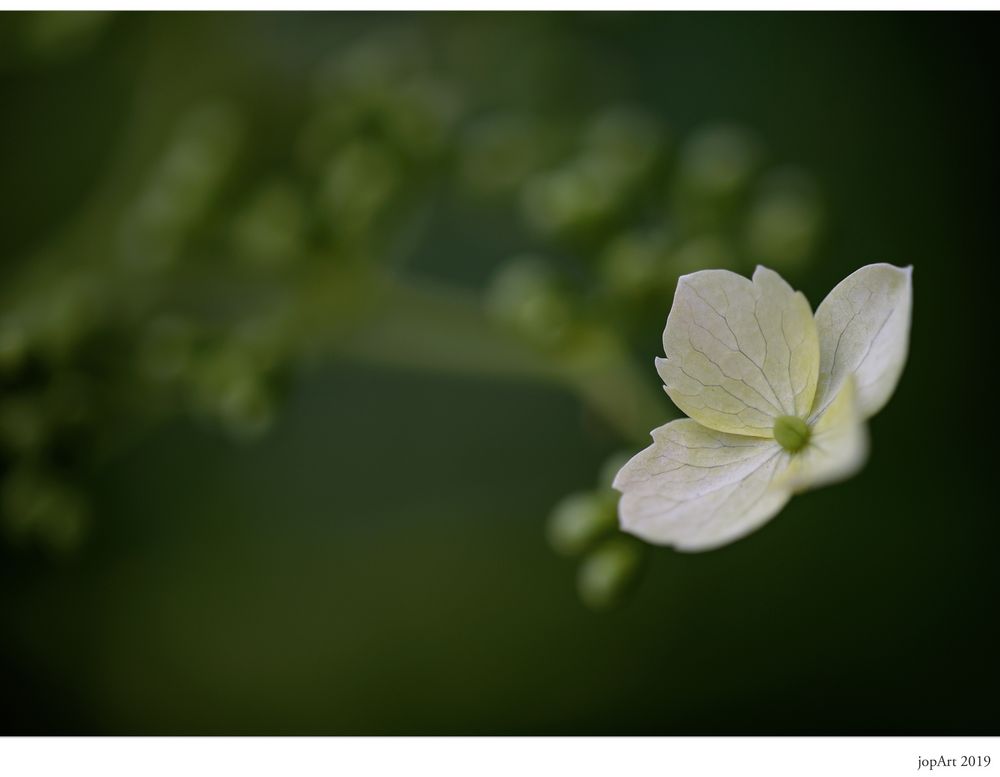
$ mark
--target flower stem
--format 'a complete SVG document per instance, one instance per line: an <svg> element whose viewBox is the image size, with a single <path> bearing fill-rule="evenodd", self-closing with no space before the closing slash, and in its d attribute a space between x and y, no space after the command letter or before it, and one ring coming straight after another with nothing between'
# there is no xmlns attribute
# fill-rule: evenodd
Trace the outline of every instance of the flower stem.
<svg viewBox="0 0 1000 777"><path fill-rule="evenodd" d="M399 367L496 378L538 381L561 385L572 390L621 435L638 444L646 439L650 430L668 420L671 412L651 380L645 380L618 339L608 332L593 326L580 330L564 348L547 352L536 349L486 316L479 301L469 293L439 285L385 277L378 286L377 300L347 336L336 338L334 351L362 361Z"/></svg>

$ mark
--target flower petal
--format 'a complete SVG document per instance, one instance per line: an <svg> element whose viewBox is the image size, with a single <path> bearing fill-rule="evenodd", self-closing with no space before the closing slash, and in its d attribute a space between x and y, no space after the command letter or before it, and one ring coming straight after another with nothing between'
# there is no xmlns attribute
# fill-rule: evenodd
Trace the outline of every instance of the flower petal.
<svg viewBox="0 0 1000 777"><path fill-rule="evenodd" d="M774 440L727 434L708 429L690 419L679 419L653 430L653 444L633 457L617 475L613 484L623 495L618 506L622 529L649 542L673 546L680 550L693 551L706 550L734 541L755 529L774 516L788 501L791 492L786 488L772 488L772 482L787 464L788 457Z"/></svg>
<svg viewBox="0 0 1000 777"><path fill-rule="evenodd" d="M862 417L867 418L880 411L894 391L907 357L912 303L912 267L898 268L888 264L872 264L857 270L835 287L817 309L816 320L820 342L820 373L812 417L819 416L836 397L849 376L855 376L858 403Z"/></svg>
<svg viewBox="0 0 1000 777"><path fill-rule="evenodd" d="M785 472L776 479L775 485L799 492L845 479L858 471L866 461L868 452L868 438L866 426L859 407L853 378L849 378L843 385L840 391L813 425L810 441L803 450L791 456L791 462Z"/></svg>
<svg viewBox="0 0 1000 777"><path fill-rule="evenodd" d="M656 365L669 396L683 412L711 429L736 434L770 437L775 417L786 415L806 416L812 406L819 367L819 347L815 323L808 302L773 271L758 266L752 281L724 269L702 271L680 277L663 337L666 359L657 359Z"/></svg>

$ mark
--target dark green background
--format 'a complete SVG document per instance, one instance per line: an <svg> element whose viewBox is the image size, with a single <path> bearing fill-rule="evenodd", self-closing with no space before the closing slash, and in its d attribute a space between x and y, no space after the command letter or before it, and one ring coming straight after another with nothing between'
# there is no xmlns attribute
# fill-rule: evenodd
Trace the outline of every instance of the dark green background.
<svg viewBox="0 0 1000 777"><path fill-rule="evenodd" d="M574 597L571 565L554 557L544 544L543 521L552 504L567 492L586 487L617 440L582 423L578 400L557 390L330 363L297 381L275 431L261 442L240 446L192 423L175 422L145 437L104 469L96 483L100 520L79 555L62 562L0 546L0 682L5 733L648 734L999 734L996 621L999 586L992 378L997 220L995 15L849 14L554 15L531 21L532 34L565 33L598 51L594 70L628 74L578 83L578 94L634 101L666 117L679 132L716 118L753 126L780 157L811 169L822 183L833 224L821 263L795 280L815 306L840 278L865 263L914 264L915 306L910 360L894 399L872 424L873 455L863 473L844 484L795 498L776 521L742 542L699 556L656 549L636 596L619 611L595 615ZM361 30L397 21L390 16L274 15L179 17L129 15L114 19L101 45L74 62L0 72L0 254L11 261L68 215L97 178L131 106L134 63L153 27L185 24L189 58L294 82L307 66ZM508 247L509 235L442 227L420 251L416 269L468 284L483 278Z"/></svg>

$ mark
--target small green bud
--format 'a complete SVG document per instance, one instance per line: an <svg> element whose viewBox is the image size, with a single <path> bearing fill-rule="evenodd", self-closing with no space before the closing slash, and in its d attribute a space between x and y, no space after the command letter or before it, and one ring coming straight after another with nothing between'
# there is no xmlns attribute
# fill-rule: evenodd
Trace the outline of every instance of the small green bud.
<svg viewBox="0 0 1000 777"><path fill-rule="evenodd" d="M350 139L363 138L384 143L401 156L419 162L434 158L447 148L462 107L461 95L451 82L433 73L426 43L409 29L379 33L340 52L321 69L316 87L317 113L308 122L300 139L300 158L307 167L315 167L335 149Z"/></svg>
<svg viewBox="0 0 1000 777"><path fill-rule="evenodd" d="M586 128L583 139L584 157L599 161L606 172L607 183L618 188L628 188L635 184L652 169L664 145L665 133L656 120L637 110L626 108L615 108L597 115Z"/></svg>
<svg viewBox="0 0 1000 777"><path fill-rule="evenodd" d="M813 252L820 234L823 217L822 208L816 184L804 173L791 168L770 173L762 182L751 206L746 225L746 242L751 256L756 260L780 267L793 267L807 261Z"/></svg>
<svg viewBox="0 0 1000 777"><path fill-rule="evenodd" d="M89 509L81 494L73 486L42 471L23 466L11 473L3 483L3 506L4 528L11 538L23 542L31 538L38 538L53 551L68 552L76 548L82 539L89 520Z"/></svg>
<svg viewBox="0 0 1000 777"><path fill-rule="evenodd" d="M274 393L268 380L267 367L255 359L254 355L237 346L226 346L205 355L192 374L194 398L198 410L221 422L232 436L238 439L247 440L262 436L272 425L276 412Z"/></svg>
<svg viewBox="0 0 1000 777"><path fill-rule="evenodd" d="M679 170L682 186L694 195L708 197L726 197L746 186L758 166L760 154L757 144L749 133L737 126L713 126L700 130L685 143L681 151Z"/></svg>
<svg viewBox="0 0 1000 777"><path fill-rule="evenodd" d="M574 321L572 306L543 260L528 256L514 258L504 263L491 281L487 292L486 303L488 311L496 320L509 327L527 340L543 348L551 348L563 343L569 335Z"/></svg>
<svg viewBox="0 0 1000 777"><path fill-rule="evenodd" d="M660 232L650 233L630 233L620 236L611 243L602 255L600 267L602 275L613 293L633 297L655 292L661 287L663 280L663 270L668 260L668 242L666 236Z"/></svg>
<svg viewBox="0 0 1000 777"><path fill-rule="evenodd" d="M633 585L637 582L644 555L644 546L637 540L621 535L606 542L586 557L579 568L577 582L578 592L584 604L594 609L608 609L620 604Z"/></svg>
<svg viewBox="0 0 1000 777"><path fill-rule="evenodd" d="M325 217L331 221L331 231L338 237L355 237L366 232L383 212L401 184L397 172L398 164L388 149L379 143L359 141L351 144L337 152L328 163L319 194L320 206Z"/></svg>
<svg viewBox="0 0 1000 777"><path fill-rule="evenodd" d="M522 192L521 205L526 220L542 235L567 235L578 234L603 223L624 203L624 192L617 162L592 153L557 169L537 175L527 181Z"/></svg>
<svg viewBox="0 0 1000 777"><path fill-rule="evenodd" d="M106 304L107 288L94 278L80 274L67 276L51 283L32 304L34 316L34 338L37 342L39 350L55 360L71 359L74 348L92 332L110 312Z"/></svg>
<svg viewBox="0 0 1000 777"><path fill-rule="evenodd" d="M702 234L708 232L729 231L740 214L746 194L759 166L760 153L756 143L748 133L736 126L709 127L696 133L681 148L677 174L672 187L672 199L673 217L681 229L688 234Z"/></svg>
<svg viewBox="0 0 1000 777"><path fill-rule="evenodd" d="M20 321L9 319L0 323L0 373L14 373L21 367L29 349L28 333Z"/></svg>
<svg viewBox="0 0 1000 777"><path fill-rule="evenodd" d="M510 192L520 185L544 163L548 150L547 134L544 126L530 118L513 115L503 115L480 120L463 133L460 147L462 179L475 191L488 194Z"/></svg>
<svg viewBox="0 0 1000 777"><path fill-rule="evenodd" d="M218 409L221 417L230 433L241 439L252 439L263 435L273 425L275 410L273 398L263 383L248 376L243 376L228 383L218 398Z"/></svg>
<svg viewBox="0 0 1000 777"><path fill-rule="evenodd" d="M208 103L194 109L180 120L168 146L135 204L122 224L121 247L123 258L134 265L152 269L162 269L176 258L184 242L214 206L239 153L243 130L242 118L231 106L221 103Z"/></svg>
<svg viewBox="0 0 1000 777"><path fill-rule="evenodd" d="M349 88L361 91L375 91L392 86L408 75L429 69L427 43L418 32L409 27L392 27L379 30L360 39L344 51L331 58L322 68L317 82L317 94L321 99L334 100Z"/></svg>
<svg viewBox="0 0 1000 777"><path fill-rule="evenodd" d="M809 442L811 431L806 423L800 418L793 416L780 416L775 421L773 432L775 440L786 450L791 453L796 453L803 449Z"/></svg>
<svg viewBox="0 0 1000 777"><path fill-rule="evenodd" d="M240 257L262 266L272 266L288 262L301 250L305 229L305 210L298 192L294 187L282 182L273 182L259 190L236 219L233 225L234 248Z"/></svg>
<svg viewBox="0 0 1000 777"><path fill-rule="evenodd" d="M569 495L558 503L551 514L547 526L548 540L555 551L561 555L576 556L593 546L597 540L613 531L617 524L617 494L586 492Z"/></svg>
<svg viewBox="0 0 1000 777"><path fill-rule="evenodd" d="M445 148L460 112L461 105L457 93L450 84L441 79L422 75L405 79L392 93L392 111L388 121L390 137L394 144L413 159L433 158Z"/></svg>
<svg viewBox="0 0 1000 777"><path fill-rule="evenodd" d="M37 12L24 14L20 19L23 28L21 45L32 59L48 62L64 61L84 53L95 45L102 35L111 19L112 13L105 11L61 11L57 12L49 11L42 13Z"/></svg>

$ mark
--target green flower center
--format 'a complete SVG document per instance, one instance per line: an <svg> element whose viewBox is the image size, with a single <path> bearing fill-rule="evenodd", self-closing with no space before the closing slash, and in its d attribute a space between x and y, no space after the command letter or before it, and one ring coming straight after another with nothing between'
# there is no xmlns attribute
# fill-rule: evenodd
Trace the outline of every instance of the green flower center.
<svg viewBox="0 0 1000 777"><path fill-rule="evenodd" d="M809 443L811 431L803 420L794 416L780 416L775 421L773 429L774 439L786 450L791 453L797 453Z"/></svg>

